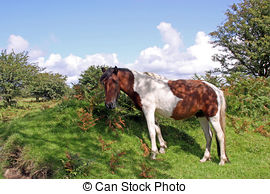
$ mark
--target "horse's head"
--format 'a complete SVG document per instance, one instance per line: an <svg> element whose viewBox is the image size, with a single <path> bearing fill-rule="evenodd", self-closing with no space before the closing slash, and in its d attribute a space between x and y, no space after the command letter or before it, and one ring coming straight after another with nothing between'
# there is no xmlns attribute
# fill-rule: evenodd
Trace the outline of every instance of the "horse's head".
<svg viewBox="0 0 270 194"><path fill-rule="evenodd" d="M100 81L104 86L105 92L105 104L107 108L112 109L116 107L116 102L119 96L120 91L119 80L117 76L118 70L118 69L115 65L115 68L108 68L107 70L104 68L102 68L103 75L101 76Z"/></svg>

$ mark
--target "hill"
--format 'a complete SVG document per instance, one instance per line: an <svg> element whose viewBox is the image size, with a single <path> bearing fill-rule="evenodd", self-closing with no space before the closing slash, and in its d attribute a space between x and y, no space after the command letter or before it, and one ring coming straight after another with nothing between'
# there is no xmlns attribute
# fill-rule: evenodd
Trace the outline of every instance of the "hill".
<svg viewBox="0 0 270 194"><path fill-rule="evenodd" d="M65 99L59 102L26 102L22 102L22 109L10 108L9 111L1 109L2 118L10 112L14 113L13 117L2 121L0 128L0 169L2 178L7 176L21 178L154 178L270 178L270 162L269 119L266 115L255 118L250 116L228 114L226 134L227 139L227 152L231 162L222 167L218 165L219 161L216 150L216 142L213 140L212 151L212 161L202 163L198 162L203 155L205 147L205 139L198 121L194 118L182 121L176 121L169 119L159 118L159 122L164 138L168 144L167 154L159 154L156 161L149 158L150 144L148 132L144 117L141 113L109 116L115 113L109 111L101 104L92 109L89 100ZM228 107L230 112L232 108Z"/></svg>

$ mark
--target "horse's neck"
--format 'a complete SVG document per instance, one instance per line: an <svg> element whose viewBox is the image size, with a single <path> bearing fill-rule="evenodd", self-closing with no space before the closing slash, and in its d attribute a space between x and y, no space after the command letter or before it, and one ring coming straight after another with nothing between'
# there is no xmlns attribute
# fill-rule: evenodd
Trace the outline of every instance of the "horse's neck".
<svg viewBox="0 0 270 194"><path fill-rule="evenodd" d="M139 110L142 110L142 106L141 101L139 94L135 91L134 90L135 78L133 72L132 72L129 70L120 70L117 75L119 79L119 81L120 89L124 92L131 98L135 105Z"/></svg>
<svg viewBox="0 0 270 194"><path fill-rule="evenodd" d="M133 95L134 91L133 89L134 81L134 76L131 71L127 70L119 70L117 75L119 79L120 89L128 95L130 96Z"/></svg>

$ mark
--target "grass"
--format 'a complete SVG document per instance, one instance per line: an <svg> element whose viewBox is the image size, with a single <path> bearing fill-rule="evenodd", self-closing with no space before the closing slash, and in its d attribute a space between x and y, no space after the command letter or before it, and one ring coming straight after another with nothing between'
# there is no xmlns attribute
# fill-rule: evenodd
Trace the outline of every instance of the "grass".
<svg viewBox="0 0 270 194"><path fill-rule="evenodd" d="M17 104L14 106L6 108L5 108L2 100L2 104L0 100L0 121L1 119L4 123L5 122L19 118L23 117L24 115L30 112L37 111L44 109L50 108L54 107L57 103L57 101L53 101L35 102L35 99L33 98L19 98L15 100L17 100Z"/></svg>
<svg viewBox="0 0 270 194"><path fill-rule="evenodd" d="M46 173L46 178L155 178L176 178L180 179L199 178L270 178L270 139L253 130L270 121L255 120L248 118L238 118L234 121L229 117L226 131L227 143L227 154L232 162L222 166L218 166L219 160L217 154L215 140L212 145L212 161L202 163L198 162L203 155L205 147L205 139L198 121L194 118L182 121L176 121L169 119L159 118L159 123L168 146L166 153L158 155L157 160L151 160L145 151L151 146L145 120L142 115L126 117L123 132L119 129L112 130L104 117L95 122L97 124L84 132L78 125L79 120L77 112L80 108L88 106L87 102L74 100L66 101L62 103L53 102L45 103L36 103L28 99L21 102L22 109L12 108L7 110L1 109L0 114L9 115L9 119L4 122L0 123L0 148L14 155L14 150L20 147L20 158L15 161L10 160L10 155L0 157L0 178L3 178L3 174L6 168L13 166L19 166L30 175ZM266 131L270 129L265 126ZM247 124L243 124L245 120Z"/></svg>

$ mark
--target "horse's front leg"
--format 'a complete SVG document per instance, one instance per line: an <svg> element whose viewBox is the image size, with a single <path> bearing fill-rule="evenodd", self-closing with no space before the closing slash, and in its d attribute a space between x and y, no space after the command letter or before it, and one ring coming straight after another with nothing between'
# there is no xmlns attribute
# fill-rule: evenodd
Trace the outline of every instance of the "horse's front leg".
<svg viewBox="0 0 270 194"><path fill-rule="evenodd" d="M166 140L165 142L162 136L160 126L159 128L158 124L156 124L155 127L158 139L159 139L160 144L160 148L159 153L160 153L164 154L165 152L166 147L167 149L167 145Z"/></svg>
<svg viewBox="0 0 270 194"><path fill-rule="evenodd" d="M156 143L156 137L155 120L155 115L154 117L155 109L152 107L144 107L143 110L147 123L148 128L151 141L151 150L152 152L151 157L152 159L156 159L156 155L158 154L158 151Z"/></svg>

